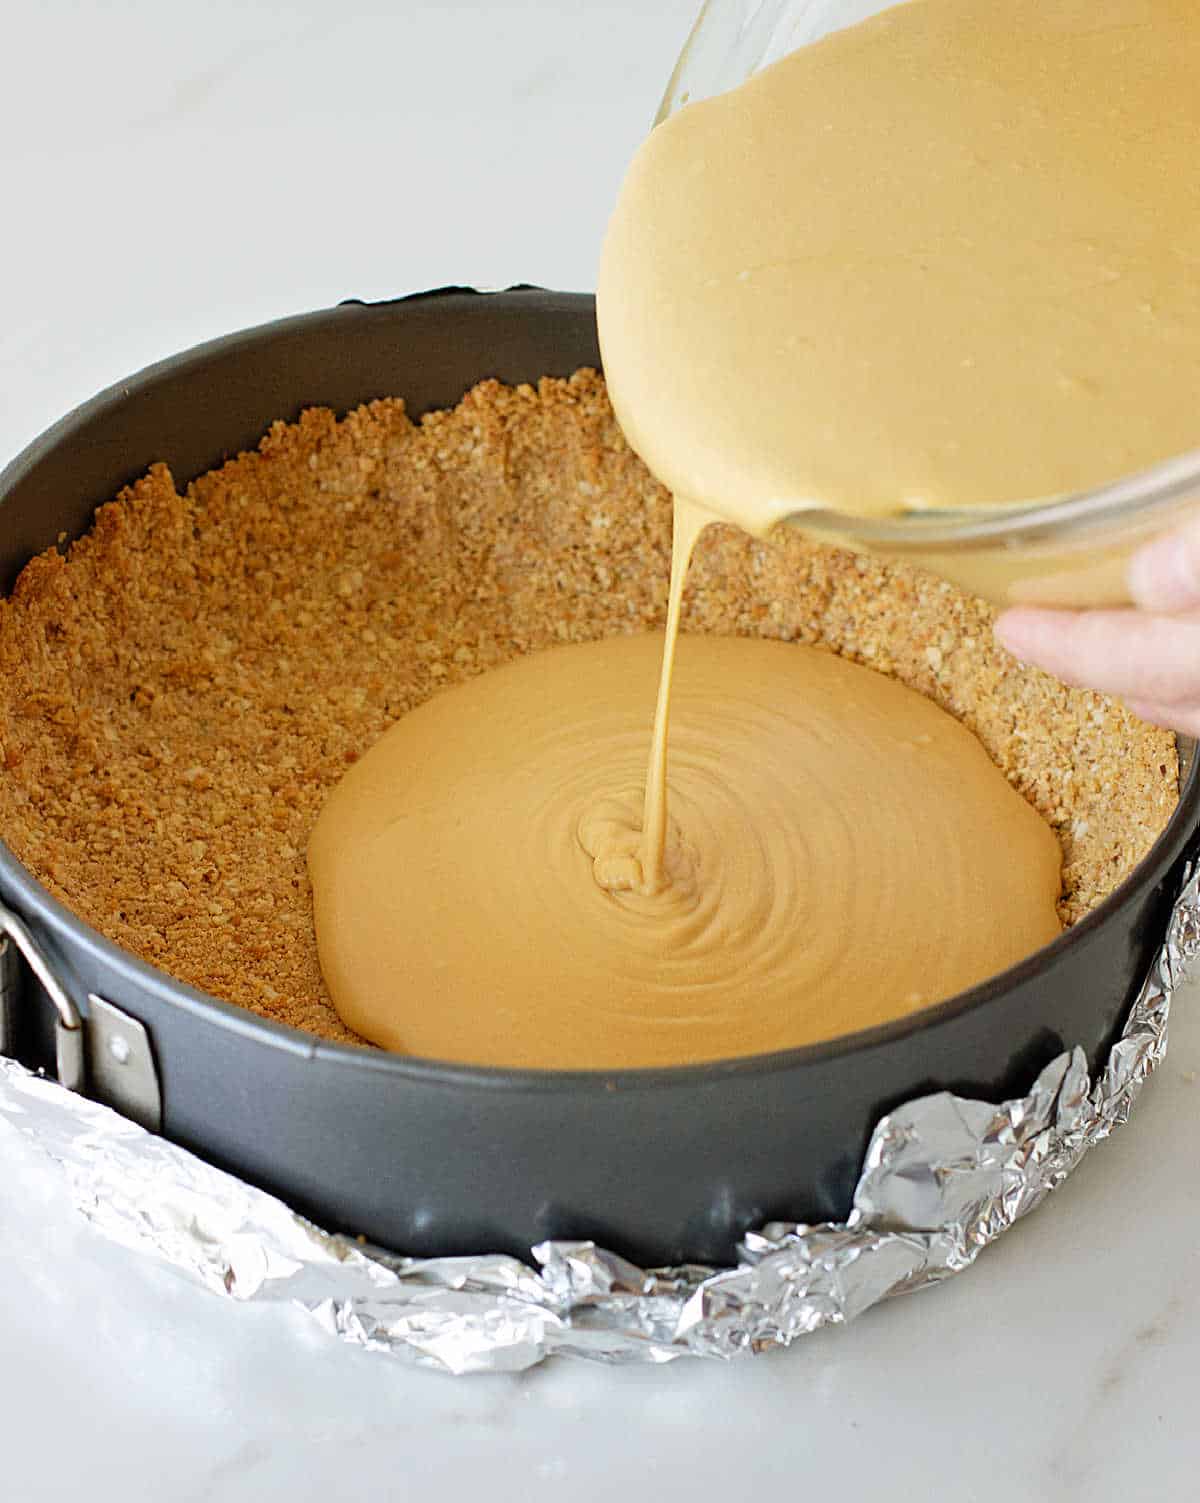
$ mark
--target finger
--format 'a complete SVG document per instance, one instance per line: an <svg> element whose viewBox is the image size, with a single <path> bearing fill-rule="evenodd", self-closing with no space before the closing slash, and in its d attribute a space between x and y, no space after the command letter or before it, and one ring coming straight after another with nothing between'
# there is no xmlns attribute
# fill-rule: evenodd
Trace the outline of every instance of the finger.
<svg viewBox="0 0 1200 1503"><path fill-rule="evenodd" d="M1149 703L1179 705L1200 700L1200 620L1149 614L1135 610L1059 611L1016 607L1003 613L996 622L996 635L1002 644L1020 660L1036 664L1066 682Z"/></svg>
<svg viewBox="0 0 1200 1503"><path fill-rule="evenodd" d="M1130 561L1127 576L1131 596L1136 604L1145 610L1170 614L1200 607L1200 522L1193 522L1179 530L1157 538L1139 550Z"/></svg>
<svg viewBox="0 0 1200 1503"><path fill-rule="evenodd" d="M1195 737L1200 736L1200 705L1170 705L1127 699L1123 702L1126 708L1140 719L1154 725Z"/></svg>

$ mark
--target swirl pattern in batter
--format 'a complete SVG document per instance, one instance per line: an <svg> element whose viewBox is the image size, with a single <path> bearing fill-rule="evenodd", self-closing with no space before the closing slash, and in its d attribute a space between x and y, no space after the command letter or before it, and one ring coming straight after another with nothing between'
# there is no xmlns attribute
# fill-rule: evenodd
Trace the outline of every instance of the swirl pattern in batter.
<svg viewBox="0 0 1200 1503"><path fill-rule="evenodd" d="M972 734L933 704L893 680L814 648L738 638L681 637L673 693L669 807L660 888L647 891L637 878L648 734L663 637L649 634L557 648L515 662L437 696L394 725L340 783L326 803L309 848L323 971L341 1016L359 1034L390 1049L465 1063L566 1068L664 1066L766 1052L829 1038L897 1018L999 971L1057 935L1060 852L1052 831L1007 783Z"/></svg>

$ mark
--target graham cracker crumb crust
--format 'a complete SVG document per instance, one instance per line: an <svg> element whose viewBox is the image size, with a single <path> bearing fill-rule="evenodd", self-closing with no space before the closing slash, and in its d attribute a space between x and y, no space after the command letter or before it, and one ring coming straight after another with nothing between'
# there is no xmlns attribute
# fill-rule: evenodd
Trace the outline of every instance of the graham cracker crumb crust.
<svg viewBox="0 0 1200 1503"><path fill-rule="evenodd" d="M479 384L456 407L411 423L399 398L371 402L340 421L324 409L272 427L258 448L179 490L161 464L96 513L95 526L63 555L52 549L28 563L0 615L0 837L57 898L112 940L192 985L265 1016L337 1040L359 1042L332 1010L318 967L304 848L326 793L392 722L437 691L542 646L662 628L670 552L670 500L623 441L597 373L529 385ZM869 561L789 535L762 544L723 526L702 537L687 590L684 629L816 643L895 677L937 702L975 732L998 767L1055 829L1064 852L1062 919L1069 925L1101 901L1143 857L1176 807L1179 777L1174 735L1138 720L1117 702L1019 666L992 639L992 608L915 569Z"/></svg>

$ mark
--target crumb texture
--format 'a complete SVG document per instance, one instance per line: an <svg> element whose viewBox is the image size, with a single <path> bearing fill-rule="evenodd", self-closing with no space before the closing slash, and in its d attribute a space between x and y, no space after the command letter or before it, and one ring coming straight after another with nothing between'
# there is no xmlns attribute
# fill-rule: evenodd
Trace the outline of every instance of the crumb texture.
<svg viewBox="0 0 1200 1503"><path fill-rule="evenodd" d="M369 403L339 422L325 409L273 427L258 448L180 490L162 465L99 510L93 528L63 555L52 549L29 562L0 611L0 836L52 893L111 940L211 994L327 1038L356 1041L332 1010L318 968L304 847L328 789L393 721L440 689L543 646L662 627L670 549L670 501L621 438L598 375L587 371L535 387L482 382L454 409L411 422L398 398ZM764 544L721 526L701 538L687 594L684 630L813 642L896 677L954 714L976 733L999 768L1055 829L1064 852L1062 919L1070 924L1096 905L1143 857L1178 802L1178 765L1173 735L1140 722L1117 702L1020 667L992 640L990 607L917 570L868 561L788 535Z"/></svg>

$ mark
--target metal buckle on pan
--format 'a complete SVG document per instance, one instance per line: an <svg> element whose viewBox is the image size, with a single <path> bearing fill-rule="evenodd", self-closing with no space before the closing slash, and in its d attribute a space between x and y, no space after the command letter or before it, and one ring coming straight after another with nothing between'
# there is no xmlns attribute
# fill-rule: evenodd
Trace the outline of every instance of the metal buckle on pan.
<svg viewBox="0 0 1200 1503"><path fill-rule="evenodd" d="M0 905L0 932L4 937L4 951L0 961L3 966L3 1008L0 1012L0 1052L10 1052L15 1031L15 1015L19 984L18 956L24 959L55 1008L55 1044L57 1075L60 1083L73 1091L83 1091L85 1078L84 1037L82 1018L74 1003L59 981L23 920L10 910Z"/></svg>
<svg viewBox="0 0 1200 1503"><path fill-rule="evenodd" d="M21 965L22 959L54 1006L56 1071L59 1083L72 1091L88 1093L153 1132L161 1129L161 1093L149 1035L143 1024L93 992L88 994L88 1016L84 1019L23 919L0 903L0 1055L15 1053L17 1009L23 985Z"/></svg>

